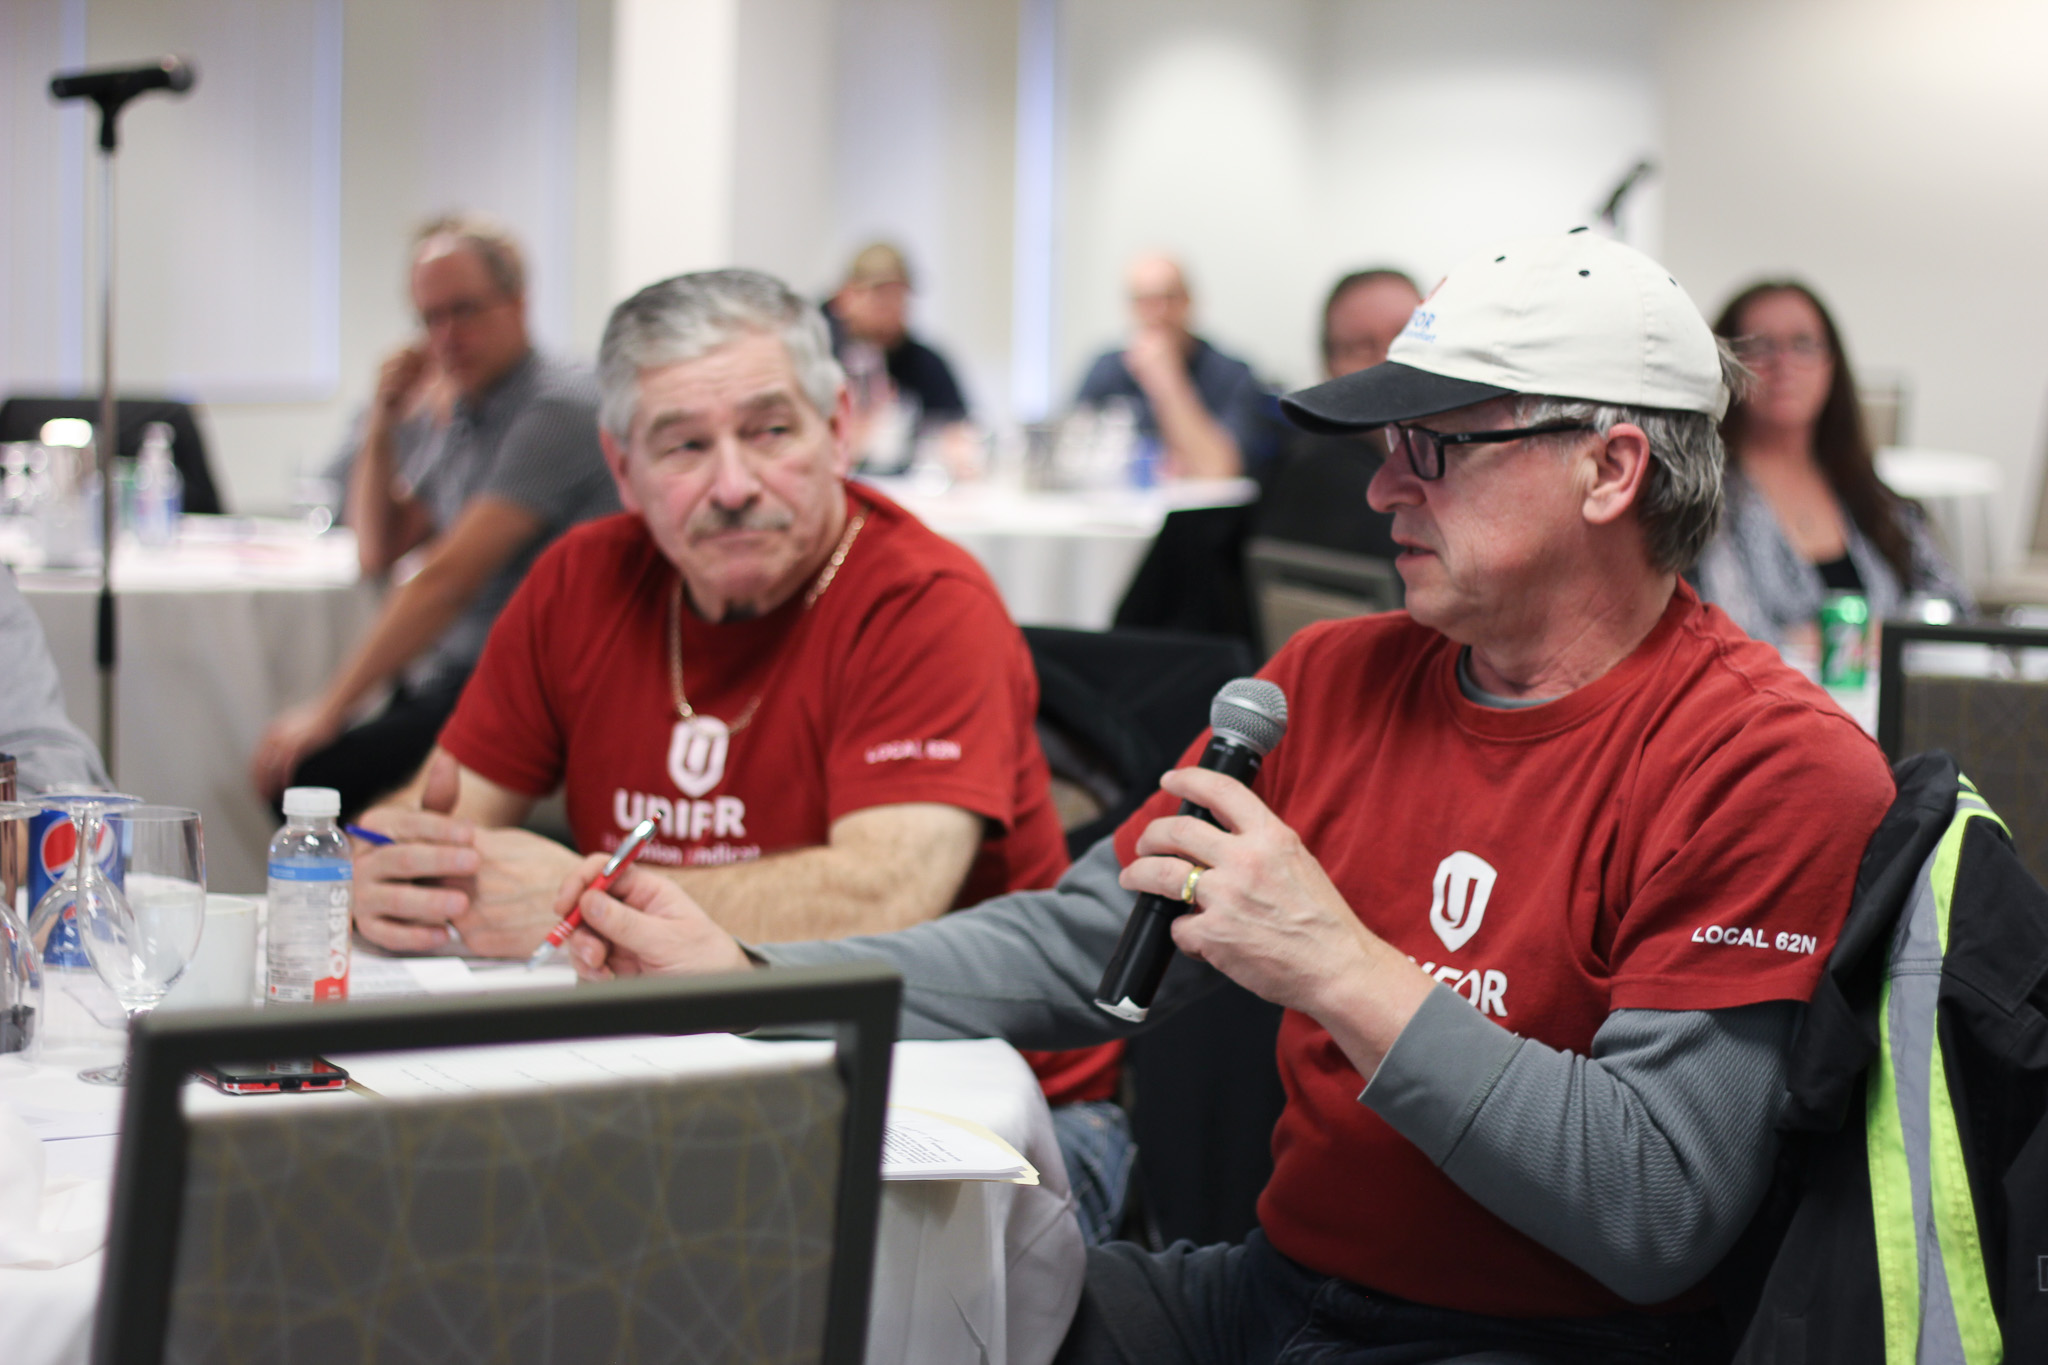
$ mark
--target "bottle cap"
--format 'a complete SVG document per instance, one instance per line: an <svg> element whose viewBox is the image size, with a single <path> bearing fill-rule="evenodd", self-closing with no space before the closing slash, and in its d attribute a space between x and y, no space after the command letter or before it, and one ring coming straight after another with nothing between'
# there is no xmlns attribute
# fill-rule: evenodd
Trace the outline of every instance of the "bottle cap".
<svg viewBox="0 0 2048 1365"><path fill-rule="evenodd" d="M340 810L340 795L337 789L321 787L292 787L285 791L282 804L285 816L338 817Z"/></svg>

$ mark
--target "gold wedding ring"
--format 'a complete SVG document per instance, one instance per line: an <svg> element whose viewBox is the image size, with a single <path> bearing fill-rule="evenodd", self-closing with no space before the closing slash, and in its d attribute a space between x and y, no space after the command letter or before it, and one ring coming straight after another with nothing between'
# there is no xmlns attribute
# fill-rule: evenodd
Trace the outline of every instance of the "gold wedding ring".
<svg viewBox="0 0 2048 1365"><path fill-rule="evenodd" d="M1180 900L1189 905L1195 905L1197 886L1200 878L1207 869L1199 865L1194 865L1188 874L1180 894Z"/></svg>

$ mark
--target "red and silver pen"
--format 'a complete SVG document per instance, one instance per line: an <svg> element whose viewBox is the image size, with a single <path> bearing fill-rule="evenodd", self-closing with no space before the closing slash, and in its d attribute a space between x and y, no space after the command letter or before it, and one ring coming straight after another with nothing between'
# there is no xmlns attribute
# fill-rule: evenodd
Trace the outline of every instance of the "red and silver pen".
<svg viewBox="0 0 2048 1365"><path fill-rule="evenodd" d="M631 831L586 890L606 891L617 877L631 864L658 827L654 818L644 820ZM530 957L527 965L530 970L541 966L583 922L579 904L572 907L566 916L550 930L545 940Z"/></svg>

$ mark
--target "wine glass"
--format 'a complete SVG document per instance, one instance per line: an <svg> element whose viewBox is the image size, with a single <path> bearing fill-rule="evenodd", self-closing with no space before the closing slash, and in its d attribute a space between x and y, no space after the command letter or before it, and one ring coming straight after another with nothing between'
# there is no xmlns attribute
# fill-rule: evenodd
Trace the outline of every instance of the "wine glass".
<svg viewBox="0 0 2048 1365"><path fill-rule="evenodd" d="M104 822L112 833L119 880L81 871L80 932L88 957L131 1021L156 1007L192 961L205 923L205 874L200 816L196 811L177 807L141 805L101 813L88 811L80 820L81 851L86 847L87 820ZM129 1070L125 1056L120 1065L81 1070L80 1079L101 1084L124 1084Z"/></svg>
<svg viewBox="0 0 2048 1365"><path fill-rule="evenodd" d="M26 926L15 914L15 892L27 876L28 822L41 811L36 805L0 800L0 1059L34 1057L43 1006L43 988L39 957Z"/></svg>
<svg viewBox="0 0 2048 1365"><path fill-rule="evenodd" d="M48 854L47 866L54 868L59 860L66 860L64 867L30 911L29 928L38 949L46 953L45 961L54 963L83 953L78 940L78 889L83 883L91 894L103 894L112 851L111 835L99 818L109 810L141 803L139 798L120 793L83 791L52 793L32 798L39 809L67 816L69 845L60 842L68 835L64 825L53 825L42 834L42 847L29 850L31 860ZM86 962L79 960L74 964L82 968Z"/></svg>

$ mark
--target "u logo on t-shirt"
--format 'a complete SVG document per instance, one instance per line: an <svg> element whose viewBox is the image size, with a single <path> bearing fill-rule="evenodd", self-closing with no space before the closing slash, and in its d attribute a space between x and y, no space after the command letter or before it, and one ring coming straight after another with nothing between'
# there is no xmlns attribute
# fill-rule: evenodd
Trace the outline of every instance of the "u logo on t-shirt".
<svg viewBox="0 0 2048 1365"><path fill-rule="evenodd" d="M1430 922L1432 928L1449 951L1457 951L1475 935L1481 925L1497 876L1496 869L1476 855L1465 851L1456 851L1440 862L1434 875Z"/></svg>
<svg viewBox="0 0 2048 1365"><path fill-rule="evenodd" d="M693 798L702 797L718 785L723 777L730 735L727 725L716 717L700 715L680 720L674 725L667 760L667 768L670 778L684 795Z"/></svg>

